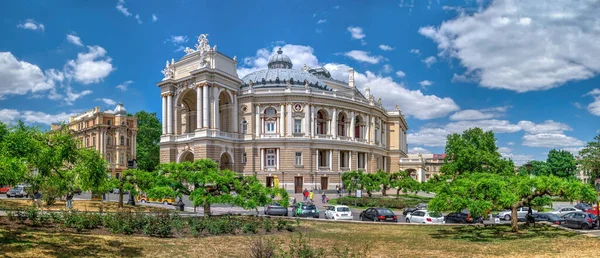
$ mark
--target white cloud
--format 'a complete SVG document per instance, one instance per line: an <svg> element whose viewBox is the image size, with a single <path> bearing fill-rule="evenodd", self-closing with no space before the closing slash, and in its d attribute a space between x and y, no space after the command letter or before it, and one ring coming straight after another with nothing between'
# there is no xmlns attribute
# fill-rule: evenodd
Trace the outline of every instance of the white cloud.
<svg viewBox="0 0 600 258"><path fill-rule="evenodd" d="M321 24L327 22L327 20L325 19L321 19L319 20L318 20L317 24Z"/></svg>
<svg viewBox="0 0 600 258"><path fill-rule="evenodd" d="M143 23L138 14L137 15L136 13L135 18L138 23L138 24L142 24Z"/></svg>
<svg viewBox="0 0 600 258"><path fill-rule="evenodd" d="M344 53L344 55L353 59L360 62L364 62L374 64L380 63L379 62L384 59L384 57L380 56L370 56L368 52L360 50L351 50L351 51Z"/></svg>
<svg viewBox="0 0 600 258"><path fill-rule="evenodd" d="M384 107L393 111L397 103L401 108L404 114L423 120L436 118L444 116L459 109L455 102L450 98L441 98L434 95L425 95L420 91L412 91L405 88L403 84L394 82L392 78L377 75L370 71L362 73L358 72L355 75L356 86L363 92L367 86L371 89L371 93L376 97L382 97ZM338 80L347 81L348 77L348 71L350 67L344 64L329 63L325 64L320 64L317 58L314 54L314 49L309 46L293 45L287 44L282 47L283 53L287 55L291 59L295 69L298 69L305 64L311 67L323 66L330 72L333 78ZM268 59L272 55L277 52L278 46L274 46L271 50L264 48L257 50L256 55L252 57L246 57L240 62L241 66L238 69L238 74L240 78L252 72L267 68Z"/></svg>
<svg viewBox="0 0 600 258"><path fill-rule="evenodd" d="M403 71L399 70L395 73L398 77L399 77L401 78L406 76L406 75Z"/></svg>
<svg viewBox="0 0 600 258"><path fill-rule="evenodd" d="M336 5L336 6L331 7L334 9L339 9L340 7L340 5Z"/></svg>
<svg viewBox="0 0 600 258"><path fill-rule="evenodd" d="M122 13L126 16L130 16L132 15L128 10L128 9L124 7L125 1L123 0L119 0L117 4L116 9Z"/></svg>
<svg viewBox="0 0 600 258"><path fill-rule="evenodd" d="M171 35L170 38L166 39L165 42L169 42L175 46L181 45L180 44L188 42L188 37L184 35L181 35L177 36Z"/></svg>
<svg viewBox="0 0 600 258"><path fill-rule="evenodd" d="M381 44L380 46L379 44L379 48L384 51L391 51L395 49L395 48L388 45Z"/></svg>
<svg viewBox="0 0 600 258"><path fill-rule="evenodd" d="M472 14L459 15L453 20L444 21L439 27L423 27L419 29L420 33L436 42L441 56L456 58L466 69L465 76L474 78L482 87L506 89L518 92L544 90L560 86L567 82L591 78L600 72L600 60L595 57L600 55L600 45L596 44L600 39L597 17L599 7L595 1L578 2L576 6L570 1L549 1L543 4L533 1L523 1L505 0L491 2L486 8Z"/></svg>
<svg viewBox="0 0 600 258"><path fill-rule="evenodd" d="M90 90L84 90L80 92L73 92L71 87L67 87L65 92L66 98L64 98L65 103L64 104L68 105L72 105L73 102L82 97L88 95L92 93L92 91Z"/></svg>
<svg viewBox="0 0 600 258"><path fill-rule="evenodd" d="M409 52L413 54L420 55L420 50L418 49L411 49Z"/></svg>
<svg viewBox="0 0 600 258"><path fill-rule="evenodd" d="M562 133L565 131L569 131L573 129L566 124L558 122L551 120L547 120L540 124L536 124L530 121L521 121L517 123L525 132L533 134L546 133Z"/></svg>
<svg viewBox="0 0 600 258"><path fill-rule="evenodd" d="M113 100L108 98L99 98L94 101L100 101L104 102L104 104L108 106L112 106L116 105L116 101Z"/></svg>
<svg viewBox="0 0 600 258"><path fill-rule="evenodd" d="M11 52L0 52L0 97L7 95L23 95L29 93L34 93L48 90L54 88L55 84L53 78L47 78L40 68L36 65L23 61L19 61L13 56ZM49 76L61 77L62 73L52 70L48 70Z"/></svg>
<svg viewBox="0 0 600 258"><path fill-rule="evenodd" d="M83 44L79 36L78 36L74 34L67 34L66 39L71 43L78 46L83 46Z"/></svg>
<svg viewBox="0 0 600 258"><path fill-rule="evenodd" d="M589 95L593 97L595 101L591 103L587 106L587 110L592 114L598 116L600 116L600 89L597 88L591 91L584 95Z"/></svg>
<svg viewBox="0 0 600 258"><path fill-rule="evenodd" d="M317 34L321 34L323 30L319 28L318 28L315 30Z"/></svg>
<svg viewBox="0 0 600 258"><path fill-rule="evenodd" d="M433 82L428 80L424 80L418 83L423 87L431 86L433 83Z"/></svg>
<svg viewBox="0 0 600 258"><path fill-rule="evenodd" d="M586 143L582 141L573 137L567 136L561 133L540 133L538 134L527 134L523 136L523 145L530 147L543 147L552 148L565 147L582 146Z"/></svg>
<svg viewBox="0 0 600 258"><path fill-rule="evenodd" d="M432 147L444 147L446 142L446 136L451 133L441 128L422 128L418 132L412 133L407 134L407 142L411 145L425 146Z"/></svg>
<svg viewBox="0 0 600 258"><path fill-rule="evenodd" d="M473 109L466 110L462 110L457 112L450 117L451 120L479 120L495 118L502 116L508 108L508 106L503 106L505 107L500 107L490 108L479 110L471 110Z"/></svg>
<svg viewBox="0 0 600 258"><path fill-rule="evenodd" d="M512 153L500 153L503 158L505 158L513 160L513 161L516 166L520 166L534 159L533 155L514 154Z"/></svg>
<svg viewBox="0 0 600 258"><path fill-rule="evenodd" d="M32 19L27 19L26 21L19 24L16 26L19 28L37 31L43 31L45 30L45 26L43 24L39 23Z"/></svg>
<svg viewBox="0 0 600 258"><path fill-rule="evenodd" d="M503 153L511 153L512 151L513 150L507 147L499 147L498 150L498 152Z"/></svg>
<svg viewBox="0 0 600 258"><path fill-rule="evenodd" d="M437 61L436 57L432 56L430 56L426 58L421 61L427 65L427 67L429 67L437 62Z"/></svg>
<svg viewBox="0 0 600 258"><path fill-rule="evenodd" d="M152 21L155 22L159 19L158 18L155 14L152 14Z"/></svg>
<svg viewBox="0 0 600 258"><path fill-rule="evenodd" d="M385 64L384 66L383 64L382 71L385 73L391 73L393 71L393 67L391 65L387 64Z"/></svg>
<svg viewBox="0 0 600 258"><path fill-rule="evenodd" d="M409 148L408 151L409 154L429 154L433 153L429 150L421 147L412 147L414 148Z"/></svg>
<svg viewBox="0 0 600 258"><path fill-rule="evenodd" d="M115 87L116 88L122 91L127 91L129 85L133 83L132 79L127 81L123 82L125 83L120 84Z"/></svg>
<svg viewBox="0 0 600 258"><path fill-rule="evenodd" d="M0 122L9 123L14 123L18 120L21 120L27 123L33 123L50 125L50 124L59 122L68 121L69 117L73 115L72 113L66 113L64 112L56 114L49 114L37 111L20 111L13 109L0 109Z"/></svg>
<svg viewBox="0 0 600 258"><path fill-rule="evenodd" d="M517 132L523 130L520 126L516 124L512 124L506 120L501 120L492 119L488 120L480 120L462 121L452 122L447 124L444 128L448 131L452 133L461 133L466 130L472 128L478 127L485 131L489 131L490 130L496 133L512 133Z"/></svg>
<svg viewBox="0 0 600 258"><path fill-rule="evenodd" d="M106 50L99 46L87 46L89 51L86 53L79 53L77 59L68 61L67 66L67 74L68 78L74 78L75 80L84 84L97 83L101 81L111 73L114 69L112 65L112 59L106 55Z"/></svg>
<svg viewBox="0 0 600 258"><path fill-rule="evenodd" d="M511 146L515 145L515 143L511 141L512 142L508 142L507 145Z"/></svg>
<svg viewBox="0 0 600 258"><path fill-rule="evenodd" d="M366 36L364 33L362 28L360 27L353 27L351 26L347 28L347 31L350 32L353 39L362 39L366 37Z"/></svg>

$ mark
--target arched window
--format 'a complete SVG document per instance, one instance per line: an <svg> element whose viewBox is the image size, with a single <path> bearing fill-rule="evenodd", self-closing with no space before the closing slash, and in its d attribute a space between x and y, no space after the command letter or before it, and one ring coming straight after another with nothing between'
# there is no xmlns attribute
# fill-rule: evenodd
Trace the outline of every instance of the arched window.
<svg viewBox="0 0 600 258"><path fill-rule="evenodd" d="M265 129L265 133L276 133L277 131L277 112L273 107L269 107L264 111L265 115L264 119Z"/></svg>
<svg viewBox="0 0 600 258"><path fill-rule="evenodd" d="M356 116L355 120L354 131L355 138L359 139L362 138L361 129L361 121L359 116Z"/></svg>
<svg viewBox="0 0 600 258"><path fill-rule="evenodd" d="M316 122L317 129L316 127L317 134L323 135L327 134L327 118L323 110L321 110L317 112L317 124Z"/></svg>
<svg viewBox="0 0 600 258"><path fill-rule="evenodd" d="M346 122L346 118L345 114L341 113L340 113L338 117L337 126L339 127L337 128L338 132L337 132L339 136L346 136L346 126L345 128Z"/></svg>
<svg viewBox="0 0 600 258"><path fill-rule="evenodd" d="M244 120L242 120L241 125L242 133L245 133L243 134L247 133L247 122L244 118Z"/></svg>
<svg viewBox="0 0 600 258"><path fill-rule="evenodd" d="M107 140L107 146L110 146L111 144L111 137L108 137Z"/></svg>
<svg viewBox="0 0 600 258"><path fill-rule="evenodd" d="M123 146L125 145L125 140L124 136L120 136L120 145Z"/></svg>

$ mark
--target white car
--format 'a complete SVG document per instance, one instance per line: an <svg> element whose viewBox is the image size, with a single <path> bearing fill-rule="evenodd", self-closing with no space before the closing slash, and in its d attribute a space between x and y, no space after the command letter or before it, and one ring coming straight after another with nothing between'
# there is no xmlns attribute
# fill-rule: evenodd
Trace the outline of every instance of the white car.
<svg viewBox="0 0 600 258"><path fill-rule="evenodd" d="M335 206L330 206L326 207L325 213L324 217L327 219L342 220L353 220L353 217L350 208L346 206L340 205L333 205Z"/></svg>
<svg viewBox="0 0 600 258"><path fill-rule="evenodd" d="M511 220L512 212L511 210L504 210L506 211L499 212L497 216L500 220L501 219L508 221ZM529 210L529 208L527 207L519 207L517 210L518 219L519 218L525 218ZM537 213L537 211L532 209L532 213Z"/></svg>
<svg viewBox="0 0 600 258"><path fill-rule="evenodd" d="M444 218L442 214L438 212L429 211L425 210L418 210L406 215L406 223L410 223L431 224L444 224L445 222Z"/></svg>
<svg viewBox="0 0 600 258"><path fill-rule="evenodd" d="M578 212L582 211L582 210L574 208L575 207L562 207L564 208L560 208L552 211L547 212L550 213L555 214L560 216L569 213L574 212Z"/></svg>

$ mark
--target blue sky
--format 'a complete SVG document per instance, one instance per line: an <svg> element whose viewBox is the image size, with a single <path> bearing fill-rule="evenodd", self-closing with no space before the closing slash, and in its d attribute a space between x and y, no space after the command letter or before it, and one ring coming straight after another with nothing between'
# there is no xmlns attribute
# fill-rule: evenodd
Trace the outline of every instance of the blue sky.
<svg viewBox="0 0 600 258"><path fill-rule="evenodd" d="M381 97L387 108L399 104L409 123L409 147L412 152L442 153L446 135L476 126L495 131L501 153L519 163L532 159L544 159L549 149L556 148L575 152L596 135L600 126L600 91L598 74L600 70L600 31L597 15L599 7L583 2L574 7L567 1L547 1L543 5L522 1L434 1L216 1L10 1L3 3L0 48L0 121L13 123L18 119L43 126L66 119L69 115L98 106L113 109L115 102L122 101L130 113L142 110L160 113L161 102L157 82L161 80L165 60L183 57L183 47L193 47L199 33L208 33L211 45L216 44L220 52L239 59L239 76L266 67L266 59L280 46L293 60L296 69L303 65L327 67L335 78L346 80L349 66L355 68L360 89L369 87L376 98Z"/></svg>

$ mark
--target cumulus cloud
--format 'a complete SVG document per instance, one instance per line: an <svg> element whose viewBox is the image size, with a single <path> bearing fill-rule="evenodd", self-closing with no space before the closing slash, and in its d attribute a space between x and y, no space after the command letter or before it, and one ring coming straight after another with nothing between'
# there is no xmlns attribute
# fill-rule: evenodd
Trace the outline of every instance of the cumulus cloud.
<svg viewBox="0 0 600 258"><path fill-rule="evenodd" d="M546 147L550 148L563 147L582 146L586 143L582 141L573 137L568 136L561 133L540 133L538 134L527 134L523 136L523 145L531 147Z"/></svg>
<svg viewBox="0 0 600 258"><path fill-rule="evenodd" d="M435 27L430 26L420 28L419 33L436 42L441 56L457 59L466 70L464 77L470 77L483 87L502 89L521 92L550 89L564 84L569 81L584 80L597 75L600 71L600 61L596 56L600 55L600 45L596 44L600 39L598 31L597 13L600 7L593 1L578 2L576 6L570 1L551 0L543 4L533 1L504 0L491 2L486 8L471 14L462 14Z"/></svg>
<svg viewBox="0 0 600 258"><path fill-rule="evenodd" d="M387 73L391 73L393 71L393 67L390 65L389 64L385 64L384 66L383 64L382 71L382 72Z"/></svg>
<svg viewBox="0 0 600 258"><path fill-rule="evenodd" d="M43 112L33 111L20 111L13 109L0 109L0 121L6 123L14 123L18 120L21 120L27 123L38 124L42 124L49 125L53 123L68 121L69 117L73 115L73 113L66 113L64 112L56 114L48 114Z"/></svg>
<svg viewBox="0 0 600 258"><path fill-rule="evenodd" d="M48 90L54 88L55 84L53 78L58 78L62 77L62 73L52 70L47 71L50 78L47 78L46 76L38 66L24 61L17 60L11 52L0 52L0 98L6 95L23 95L29 93L34 93Z"/></svg>
<svg viewBox="0 0 600 258"><path fill-rule="evenodd" d="M79 46L83 46L83 44L81 40L77 35L73 34L67 34L66 38L68 39L66 40L73 44Z"/></svg>
<svg viewBox="0 0 600 258"><path fill-rule="evenodd" d="M595 101L591 103L587 106L587 110L592 114L598 116L600 116L600 89L597 88L587 93L586 95L589 95L593 97Z"/></svg>
<svg viewBox="0 0 600 258"><path fill-rule="evenodd" d="M26 21L19 24L16 26L19 28L36 31L43 31L45 30L45 26L43 24L39 23L32 19L27 19Z"/></svg>
<svg viewBox="0 0 600 258"><path fill-rule="evenodd" d="M396 75L397 76L401 78L406 76L406 75L403 71L399 70L395 73Z"/></svg>
<svg viewBox="0 0 600 258"><path fill-rule="evenodd" d="M433 85L433 82L428 80L424 80L418 83L423 87L425 87Z"/></svg>
<svg viewBox="0 0 600 258"><path fill-rule="evenodd" d="M573 129L566 124L558 122L551 120L547 120L542 123L536 124L530 121L521 121L517 123L522 129L528 133L534 134L543 133L562 133L565 131L569 131Z"/></svg>
<svg viewBox="0 0 600 258"><path fill-rule="evenodd" d="M450 116L450 119L455 121L464 120L479 120L495 118L499 117L505 114L505 113L509 106L505 106L503 107L499 107L476 110L471 109L467 110L461 110Z"/></svg>
<svg viewBox="0 0 600 258"><path fill-rule="evenodd" d="M413 54L420 55L420 50L418 49L411 49L409 52Z"/></svg>
<svg viewBox="0 0 600 258"><path fill-rule="evenodd" d="M67 74L69 78L72 78L81 83L86 84L97 83L101 81L111 73L114 69L112 65L112 59L106 55L107 53L105 49L99 46L87 46L89 52L85 53L79 53L77 59L68 61L67 66Z"/></svg>
<svg viewBox="0 0 600 258"><path fill-rule="evenodd" d="M152 14L152 21L155 22L159 19L158 18L155 14Z"/></svg>
<svg viewBox="0 0 600 258"><path fill-rule="evenodd" d="M420 90L412 91L407 89L403 84L395 82L391 77L378 75L370 71L363 72L365 73L355 72L355 81L358 88L363 92L367 86L375 97L382 97L384 107L391 110L394 109L396 104L400 105L402 112L408 116L423 120L436 118L445 116L459 109L455 102L450 98L441 98L434 95L425 95ZM349 73L349 66L344 64L330 63L320 64L317 58L314 54L314 49L309 46L293 45L287 44L282 47L283 53L289 56L293 63L296 70L305 64L311 67L323 66L330 72L333 78L338 80L347 81ZM268 58L277 51L278 47L276 46L271 49L262 48L258 50L254 56L245 58L239 63L243 64L238 68L238 74L241 78L250 73L258 70L267 68Z"/></svg>
<svg viewBox="0 0 600 258"><path fill-rule="evenodd" d="M126 16L130 16L132 15L128 10L128 9L124 7L125 1L123 0L119 0L116 7L117 10Z"/></svg>
<svg viewBox="0 0 600 258"><path fill-rule="evenodd" d="M97 98L96 101L100 101L104 102L104 104L108 106L112 106L116 105L116 101L113 100L108 98Z"/></svg>
<svg viewBox="0 0 600 258"><path fill-rule="evenodd" d="M362 28L360 27L353 27L351 26L347 28L347 31L351 33L352 40L353 39L358 39L360 40L362 45L366 45L366 41L363 39L367 36L364 33Z"/></svg>
<svg viewBox="0 0 600 258"><path fill-rule="evenodd" d="M437 62L437 61L436 57L432 56L430 56L426 58L421 61L426 64L427 67L429 67Z"/></svg>
<svg viewBox="0 0 600 258"><path fill-rule="evenodd" d="M353 59L360 62L364 62L374 64L376 64L385 59L384 58L383 56L372 56L368 55L371 53L365 51L359 50L353 50L348 52L344 53L344 55Z"/></svg>
<svg viewBox="0 0 600 258"><path fill-rule="evenodd" d="M123 82L125 83L120 84L115 87L116 88L122 91L127 91L129 85L133 83L132 79L127 81Z"/></svg>
<svg viewBox="0 0 600 258"><path fill-rule="evenodd" d="M384 51L391 51L395 49L395 48L388 45L382 44L378 46L380 47L379 48Z"/></svg>
<svg viewBox="0 0 600 258"><path fill-rule="evenodd" d="M327 20L325 19L321 19L317 21L317 24L321 24L327 22Z"/></svg>
<svg viewBox="0 0 600 258"><path fill-rule="evenodd" d="M138 24L142 24L143 23L139 16L139 14L137 14L136 13L135 18L138 23Z"/></svg>
<svg viewBox="0 0 600 258"><path fill-rule="evenodd" d="M433 153L429 150L421 147L412 147L414 148L409 148L408 151L409 154L429 154Z"/></svg>

